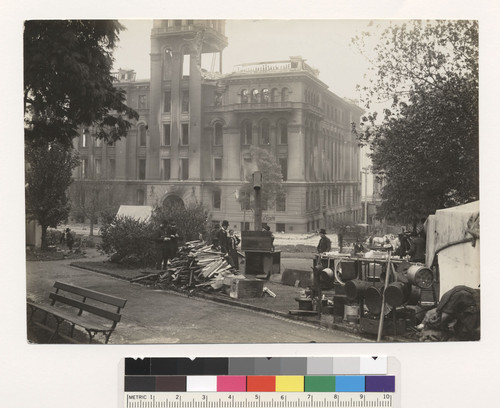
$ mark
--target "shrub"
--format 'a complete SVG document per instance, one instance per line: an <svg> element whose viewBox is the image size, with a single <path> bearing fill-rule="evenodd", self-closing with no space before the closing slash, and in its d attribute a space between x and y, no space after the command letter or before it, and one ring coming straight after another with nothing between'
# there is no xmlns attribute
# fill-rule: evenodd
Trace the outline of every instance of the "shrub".
<svg viewBox="0 0 500 408"><path fill-rule="evenodd" d="M153 265L155 257L153 244L151 238L155 226L149 222L139 221L127 216L118 216L110 223L103 224L101 228L101 235L102 243L97 247L103 252L107 254L116 254L111 258L118 261L126 257L130 258L132 256L136 259L138 264L147 265Z"/></svg>

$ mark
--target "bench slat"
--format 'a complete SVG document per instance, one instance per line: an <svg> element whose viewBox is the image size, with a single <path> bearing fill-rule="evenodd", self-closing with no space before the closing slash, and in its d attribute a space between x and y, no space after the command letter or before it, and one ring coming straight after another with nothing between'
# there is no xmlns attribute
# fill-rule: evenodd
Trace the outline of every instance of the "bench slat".
<svg viewBox="0 0 500 408"><path fill-rule="evenodd" d="M115 322L119 322L121 319L121 314L102 309L96 306L88 304L78 300L63 296L59 294L54 293L50 293L49 298L56 301L78 308L101 317L106 318Z"/></svg>
<svg viewBox="0 0 500 408"><path fill-rule="evenodd" d="M69 284L57 281L54 284L54 288L62 290L96 300L111 305L122 308L126 305L127 300L92 290L79 287Z"/></svg>
<svg viewBox="0 0 500 408"><path fill-rule="evenodd" d="M78 316L68 311L63 310L59 307L54 306L37 304L28 301L28 304L36 308L54 315L59 317L70 323L73 323L86 329L96 331L108 331L113 329L98 322L92 322L87 319Z"/></svg>

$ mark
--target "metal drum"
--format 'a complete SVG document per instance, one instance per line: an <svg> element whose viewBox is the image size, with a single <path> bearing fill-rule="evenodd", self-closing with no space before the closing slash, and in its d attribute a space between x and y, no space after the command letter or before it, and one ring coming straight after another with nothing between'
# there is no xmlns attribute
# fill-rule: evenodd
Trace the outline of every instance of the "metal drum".
<svg viewBox="0 0 500 408"><path fill-rule="evenodd" d="M364 298L365 304L369 311L369 312L377 315L380 314L381 310L382 294L383 286L379 284L375 286L371 286L366 289Z"/></svg>
<svg viewBox="0 0 500 408"><path fill-rule="evenodd" d="M386 288L385 293L385 297L386 301L390 306L395 307L401 306L403 304L408 300L410 293L410 289L409 285L403 282L393 282Z"/></svg>
<svg viewBox="0 0 500 408"><path fill-rule="evenodd" d="M368 287L372 286L372 282L364 281L358 279L354 279L346 282L344 287L347 298L351 300L356 300L362 298L365 292Z"/></svg>
<svg viewBox="0 0 500 408"><path fill-rule="evenodd" d="M407 276L410 282L415 285L423 289L427 289L431 287L434 281L434 275L432 270L423 265L411 265L407 271Z"/></svg>

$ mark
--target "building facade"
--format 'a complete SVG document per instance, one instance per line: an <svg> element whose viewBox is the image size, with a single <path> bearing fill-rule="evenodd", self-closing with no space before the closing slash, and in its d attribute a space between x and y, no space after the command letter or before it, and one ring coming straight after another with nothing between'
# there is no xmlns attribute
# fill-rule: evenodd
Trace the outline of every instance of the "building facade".
<svg viewBox="0 0 500 408"><path fill-rule="evenodd" d="M203 203L209 211L214 222L228 219L232 228L253 230L253 211L238 199L238 190L254 169L250 154L250 146L257 146L272 153L282 170L285 197L276 201L275 206L263 210L263 221L275 231L299 233L332 227L338 222L360 222L362 218L361 196L360 149L351 132L351 123L358 124L362 110L354 104L333 94L319 78L319 72L310 66L300 56L284 61L273 61L238 65L232 73L222 75L222 53L227 44L224 20L154 20L151 36L151 79L146 81L136 80L134 71L121 70L117 74L117 86L127 91L127 104L139 112L140 118L125 138L111 145L96 140L91 129L85 129L75 144L82 158L82 165L75 172L76 183L84 183L99 179L120 193L110 194L122 204L151 205ZM219 72L208 72L202 69L201 58L210 54L219 56Z"/></svg>

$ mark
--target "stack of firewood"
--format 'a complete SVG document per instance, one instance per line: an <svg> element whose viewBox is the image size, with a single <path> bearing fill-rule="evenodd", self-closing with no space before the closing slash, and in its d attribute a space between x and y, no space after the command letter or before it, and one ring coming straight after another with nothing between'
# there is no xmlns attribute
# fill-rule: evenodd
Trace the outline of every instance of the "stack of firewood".
<svg viewBox="0 0 500 408"><path fill-rule="evenodd" d="M235 268L228 263L223 253L202 241L192 241L184 244L179 250L177 256L169 261L168 270L144 274L131 280L131 282L138 282L145 284L162 288L177 288L183 290L217 290L223 288L223 280L225 276L237 274Z"/></svg>

